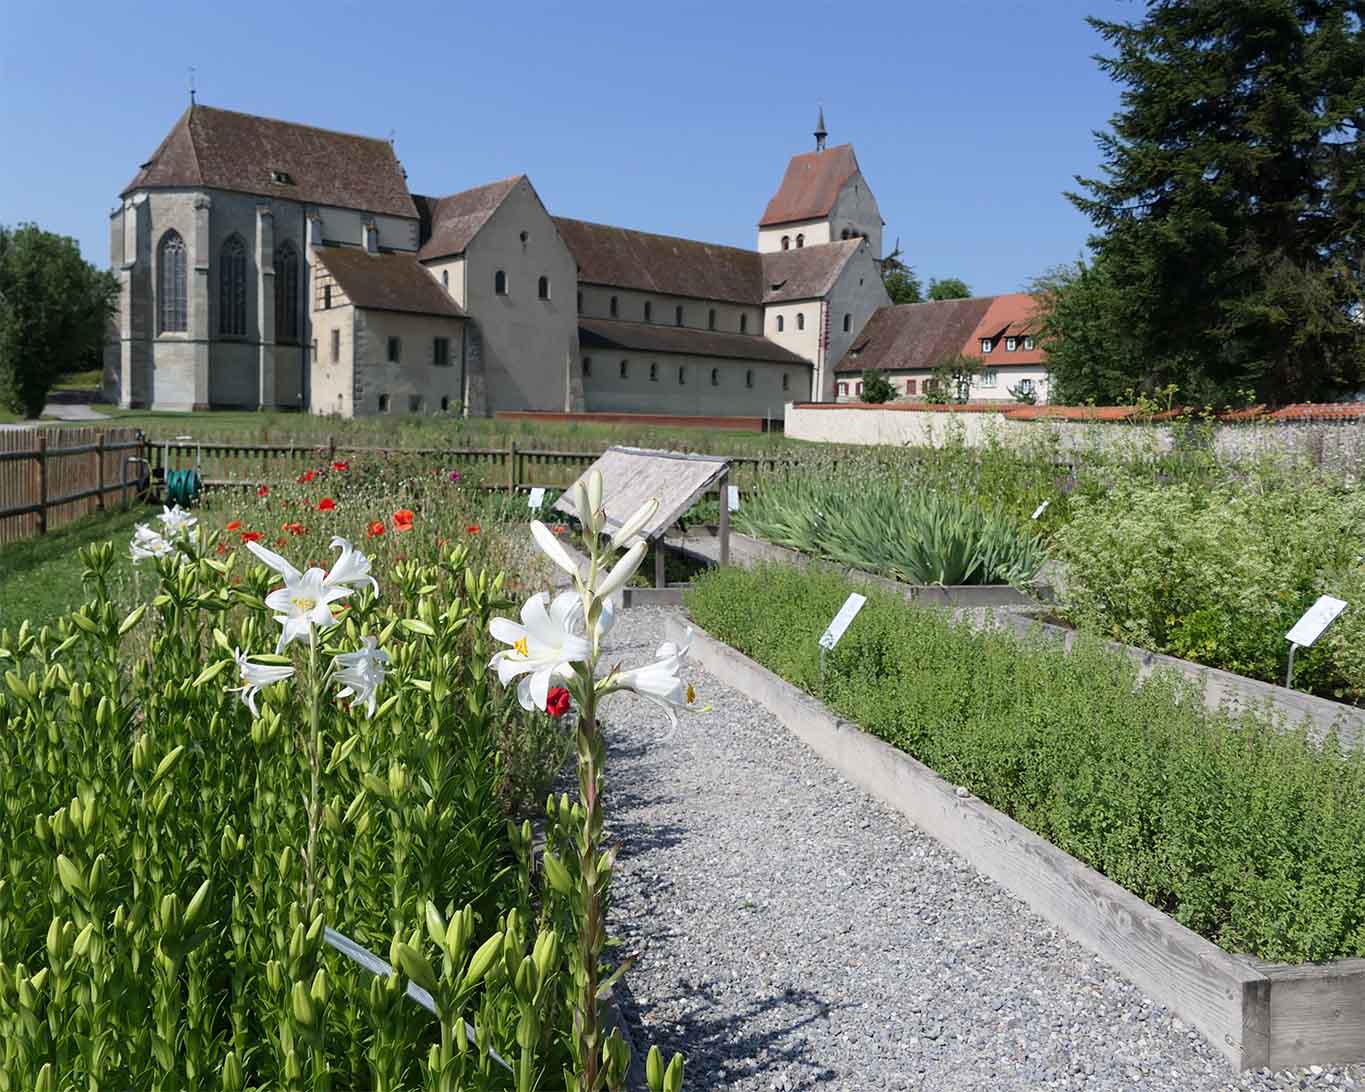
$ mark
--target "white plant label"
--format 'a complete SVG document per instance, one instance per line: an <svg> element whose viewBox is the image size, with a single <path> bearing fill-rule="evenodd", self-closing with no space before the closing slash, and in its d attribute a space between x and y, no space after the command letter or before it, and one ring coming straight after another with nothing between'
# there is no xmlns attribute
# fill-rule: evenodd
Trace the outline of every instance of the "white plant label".
<svg viewBox="0 0 1365 1092"><path fill-rule="evenodd" d="M851 593L821 637L819 642L820 646L828 650L834 648L865 603L866 597L857 593Z"/></svg>
<svg viewBox="0 0 1365 1092"><path fill-rule="evenodd" d="M528 502L528 507L533 510L538 510L542 507L545 497L546 489L542 487L537 487L530 490Z"/></svg>
<svg viewBox="0 0 1365 1092"><path fill-rule="evenodd" d="M1031 518L1034 520L1038 520L1046 510L1050 504L1050 499L1044 499L1034 511Z"/></svg>
<svg viewBox="0 0 1365 1092"><path fill-rule="evenodd" d="M1288 641L1301 647L1310 647L1333 621L1348 605L1345 601L1325 595L1319 598L1303 615L1286 635Z"/></svg>
<svg viewBox="0 0 1365 1092"><path fill-rule="evenodd" d="M730 512L738 511L740 506L740 492L738 487L734 486L728 486L727 499L727 507Z"/></svg>

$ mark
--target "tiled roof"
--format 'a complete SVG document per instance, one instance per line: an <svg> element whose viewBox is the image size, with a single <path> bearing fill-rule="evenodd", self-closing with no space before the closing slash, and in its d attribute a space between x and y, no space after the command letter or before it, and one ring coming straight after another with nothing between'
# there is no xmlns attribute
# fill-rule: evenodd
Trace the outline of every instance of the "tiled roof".
<svg viewBox="0 0 1365 1092"><path fill-rule="evenodd" d="M328 246L314 248L314 255L336 279L352 304L361 308L463 318L463 311L441 286L434 276L410 253L388 252L372 254L360 247Z"/></svg>
<svg viewBox="0 0 1365 1092"><path fill-rule="evenodd" d="M401 167L389 141L333 131L194 104L179 118L174 127L123 192L142 188L205 187L413 218L417 215ZM288 181L275 181L281 175Z"/></svg>
<svg viewBox="0 0 1365 1092"><path fill-rule="evenodd" d="M851 239L833 243L762 254L763 276L763 303L771 303L822 298L829 292L846 264L866 241L861 239Z"/></svg>
<svg viewBox="0 0 1365 1092"><path fill-rule="evenodd" d="M810 366L809 361L761 336L614 320L579 318L580 348L614 350L666 354L683 354Z"/></svg>
<svg viewBox="0 0 1365 1092"><path fill-rule="evenodd" d="M844 357L835 367L836 372L859 372L872 368L884 371L933 368L945 358L962 352L990 308L992 297L882 306L871 317Z"/></svg>
<svg viewBox="0 0 1365 1092"><path fill-rule="evenodd" d="M443 197L413 196L421 221L421 246L418 257L425 260L462 254L472 239L525 175L518 175Z"/></svg>
<svg viewBox="0 0 1365 1092"><path fill-rule="evenodd" d="M989 309L961 351L980 356L979 343L982 338L1002 339L1009 337L1019 338L1037 333L1036 300L1029 293L1012 293L991 297ZM998 365L1019 365L1042 364L1046 362L1046 356L1038 342L1032 350L1025 350L1019 341L1014 352L1007 352L1003 340L997 343L990 357L990 363Z"/></svg>
<svg viewBox="0 0 1365 1092"><path fill-rule="evenodd" d="M859 169L852 145L847 144L821 151L799 154L791 158L779 188L769 203L759 223L760 227L824 217L831 211L842 187Z"/></svg>
<svg viewBox="0 0 1365 1092"><path fill-rule="evenodd" d="M557 217L554 221L578 266L579 282L584 283L727 302L757 305L762 302L762 261L759 252Z"/></svg>

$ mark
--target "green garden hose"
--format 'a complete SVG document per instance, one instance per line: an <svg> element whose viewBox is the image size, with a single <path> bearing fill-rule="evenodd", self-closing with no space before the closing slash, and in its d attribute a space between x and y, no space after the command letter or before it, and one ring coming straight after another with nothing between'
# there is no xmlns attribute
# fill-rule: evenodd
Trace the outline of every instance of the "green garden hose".
<svg viewBox="0 0 1365 1092"><path fill-rule="evenodd" d="M189 508L198 498L202 485L202 479L197 469L178 469L167 472L165 483L166 500L168 504Z"/></svg>

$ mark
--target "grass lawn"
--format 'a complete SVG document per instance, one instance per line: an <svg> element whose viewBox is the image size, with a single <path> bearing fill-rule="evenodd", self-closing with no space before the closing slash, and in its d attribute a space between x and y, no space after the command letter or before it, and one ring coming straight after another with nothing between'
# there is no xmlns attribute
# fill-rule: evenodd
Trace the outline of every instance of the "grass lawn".
<svg viewBox="0 0 1365 1092"><path fill-rule="evenodd" d="M153 510L143 506L136 506L128 511L114 511L85 518L46 535L0 547L0 630L15 630L27 618L33 627L48 623L85 600L86 595L81 582L82 567L78 554L81 547L113 538L117 560L114 569L116 583L132 581L132 567L126 546L135 523L149 519Z"/></svg>

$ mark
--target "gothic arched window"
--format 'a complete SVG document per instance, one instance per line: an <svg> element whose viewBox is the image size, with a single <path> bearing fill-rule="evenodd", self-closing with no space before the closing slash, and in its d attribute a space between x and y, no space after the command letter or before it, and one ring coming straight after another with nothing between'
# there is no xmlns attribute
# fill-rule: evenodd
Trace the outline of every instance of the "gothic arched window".
<svg viewBox="0 0 1365 1092"><path fill-rule="evenodd" d="M495 294L500 295L504 295L508 294L507 275L504 270L496 270L494 280L494 286Z"/></svg>
<svg viewBox="0 0 1365 1092"><path fill-rule="evenodd" d="M158 332L183 332L187 330L187 272L186 249L183 239L176 231L170 230L163 237L158 248Z"/></svg>
<svg viewBox="0 0 1365 1092"><path fill-rule="evenodd" d="M785 251L790 248L790 236L784 235L781 239L781 249Z"/></svg>
<svg viewBox="0 0 1365 1092"><path fill-rule="evenodd" d="M277 342L295 342L299 339L301 330L299 307L300 281L300 267L298 251L290 241L286 240L280 247L276 248L274 258L275 284L275 338Z"/></svg>
<svg viewBox="0 0 1365 1092"><path fill-rule="evenodd" d="M798 312L796 316L796 324L798 330L804 330L804 312Z"/></svg>
<svg viewBox="0 0 1365 1092"><path fill-rule="evenodd" d="M784 328L784 317L779 314L776 319L776 324L777 332L783 332Z"/></svg>
<svg viewBox="0 0 1365 1092"><path fill-rule="evenodd" d="M799 233L796 237L796 248L803 248L804 244L804 234Z"/></svg>
<svg viewBox="0 0 1365 1092"><path fill-rule="evenodd" d="M247 312L247 260L246 247L241 237L234 233L224 243L220 254L219 277L219 334L231 336L242 336L246 334Z"/></svg>

